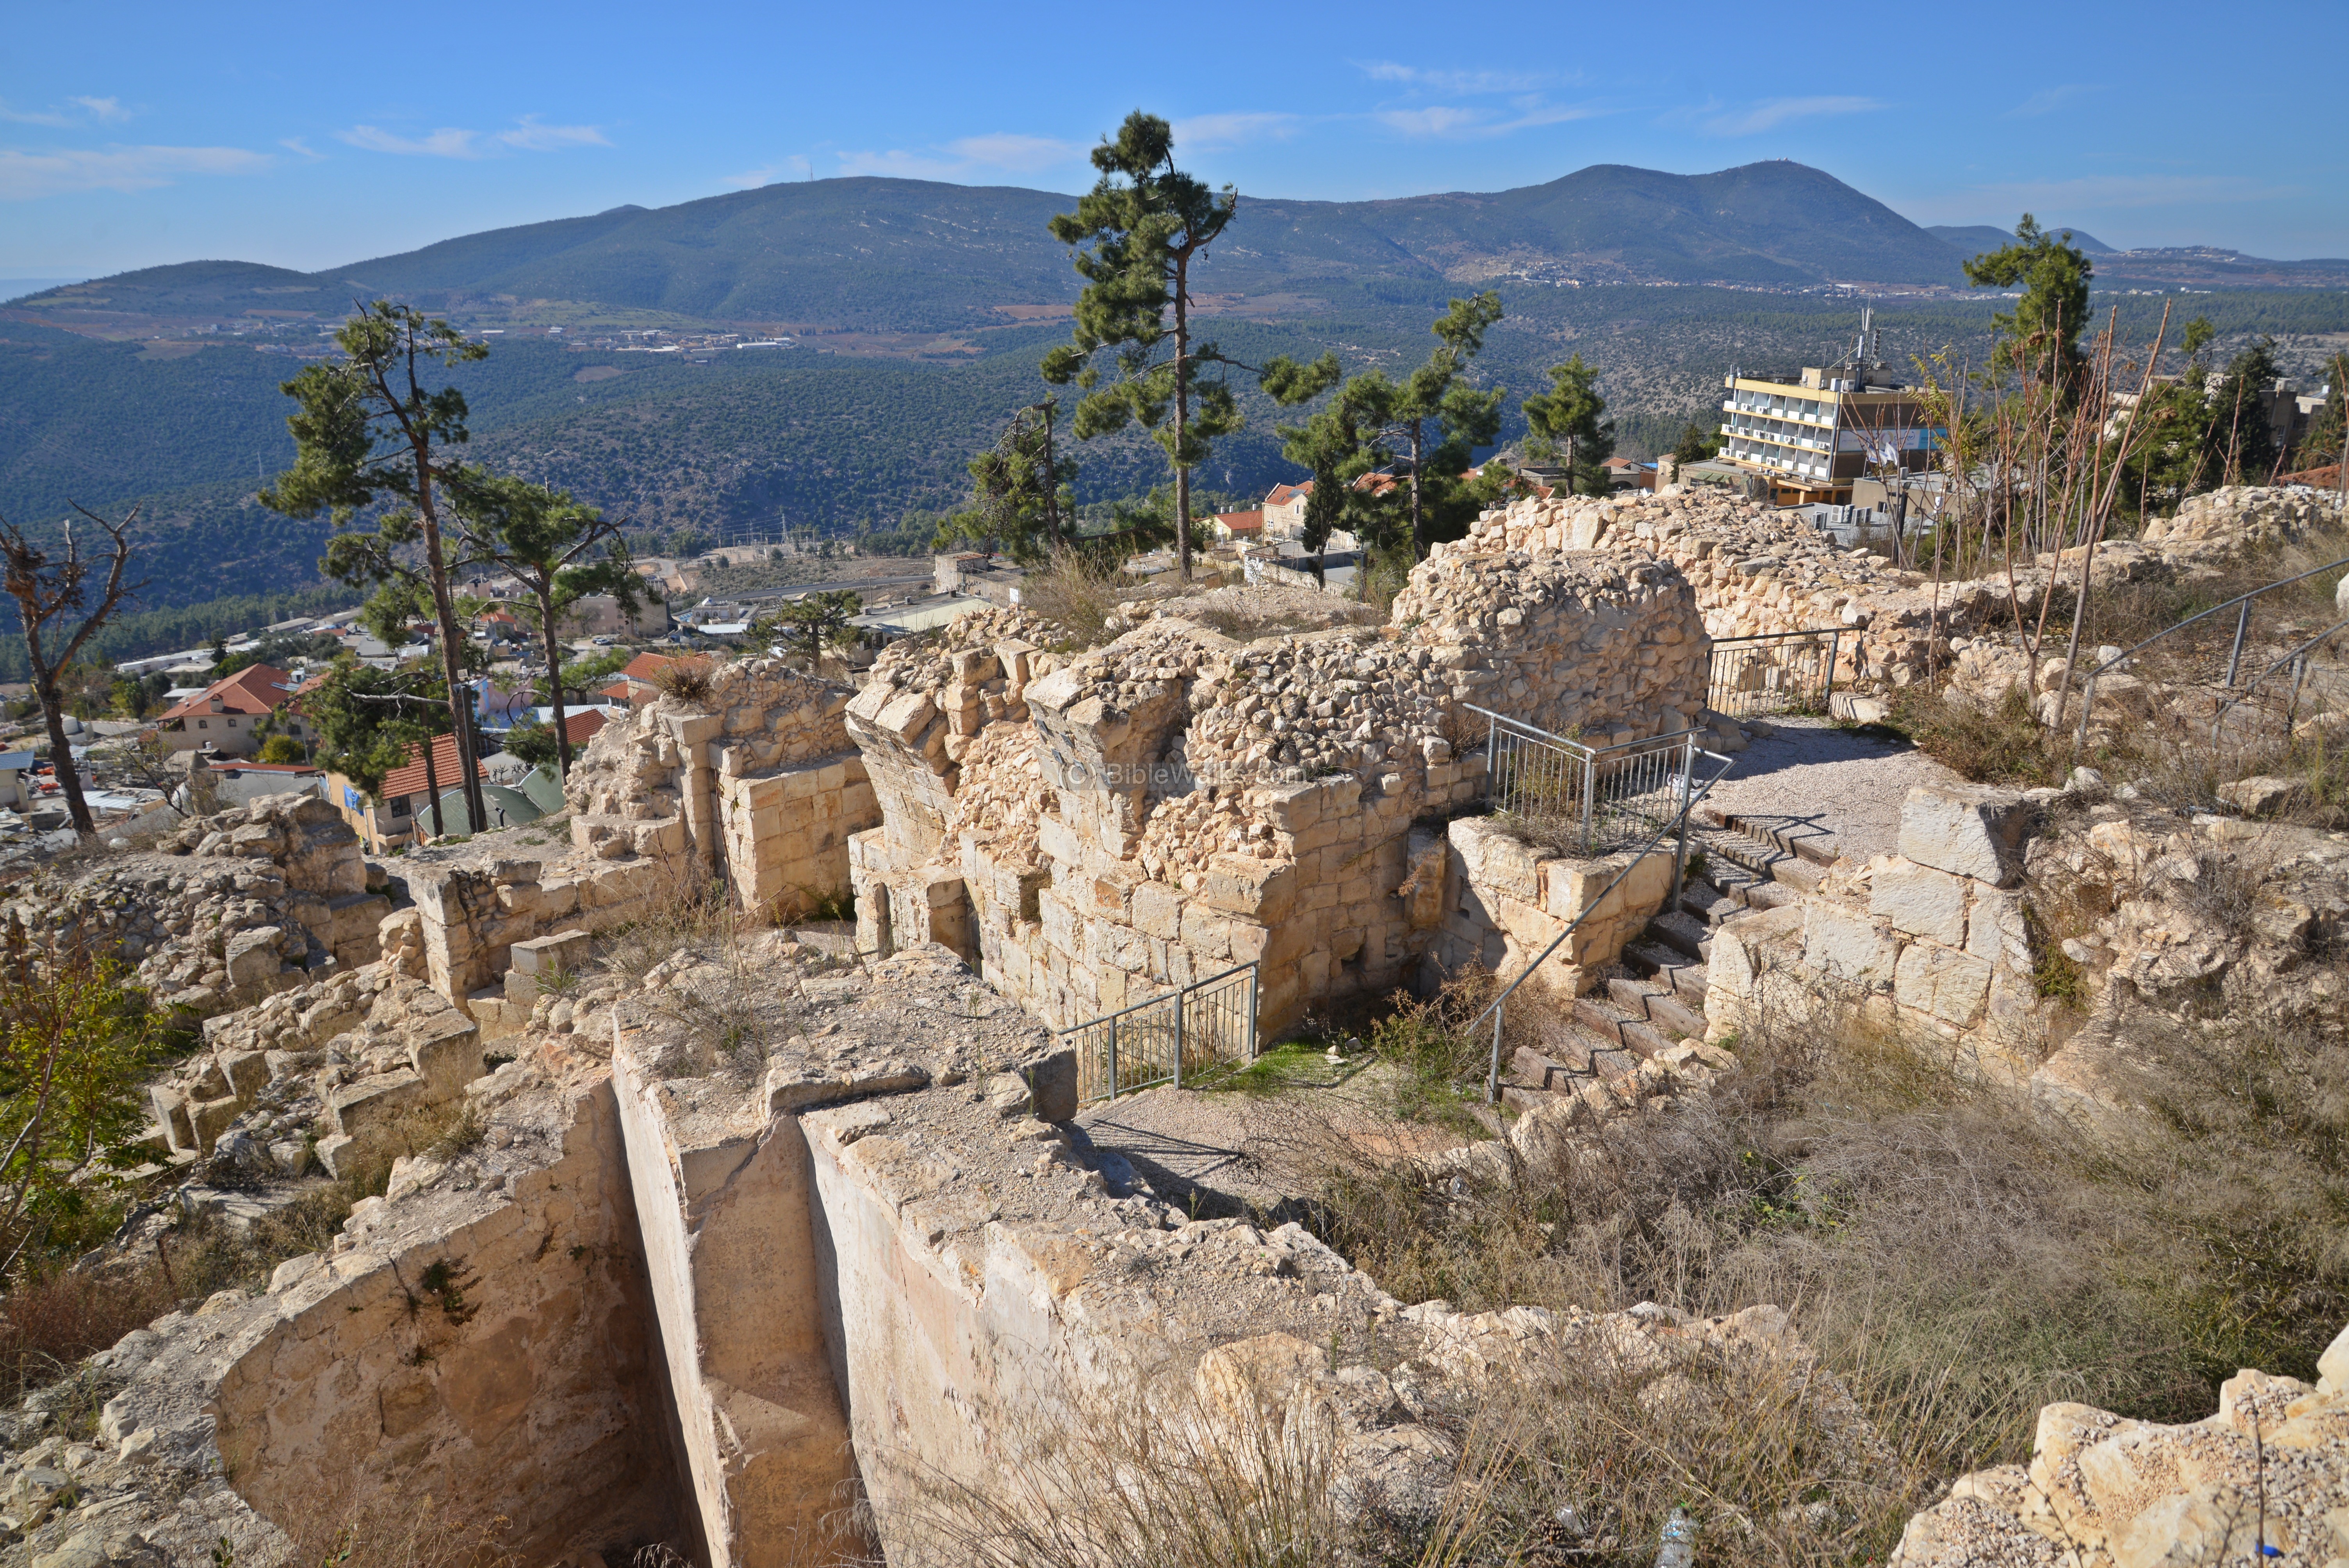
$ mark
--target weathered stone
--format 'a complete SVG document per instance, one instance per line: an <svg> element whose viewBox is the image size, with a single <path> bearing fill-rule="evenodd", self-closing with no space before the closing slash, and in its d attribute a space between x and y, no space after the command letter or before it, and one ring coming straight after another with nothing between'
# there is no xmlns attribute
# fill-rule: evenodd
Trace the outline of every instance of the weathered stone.
<svg viewBox="0 0 2349 1568"><path fill-rule="evenodd" d="M1898 843L1899 855L1918 863L2000 887L2015 885L2023 874L2022 851L2032 811L2017 792L1955 783L1912 787L1903 806Z"/></svg>
<svg viewBox="0 0 2349 1568"><path fill-rule="evenodd" d="M2217 791L2219 798L2251 816L2269 816L2296 807L2307 799L2308 790L2304 780L2271 776L2254 776L2219 785Z"/></svg>
<svg viewBox="0 0 2349 1568"><path fill-rule="evenodd" d="M1920 942L1901 952L1894 976L1894 997L1899 1006L1918 1010L1961 1028L1969 1028L1981 1021L1986 1006L1992 974L1991 965L1971 954Z"/></svg>
<svg viewBox="0 0 2349 1568"><path fill-rule="evenodd" d="M1902 933L1960 947L1966 943L1967 878L1910 861L1896 860L1875 866L1870 887L1869 913Z"/></svg>

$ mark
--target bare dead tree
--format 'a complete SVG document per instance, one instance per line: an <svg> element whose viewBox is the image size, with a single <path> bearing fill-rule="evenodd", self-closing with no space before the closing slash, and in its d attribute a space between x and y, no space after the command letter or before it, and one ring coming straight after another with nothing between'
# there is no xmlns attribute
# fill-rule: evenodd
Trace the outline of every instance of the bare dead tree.
<svg viewBox="0 0 2349 1568"><path fill-rule="evenodd" d="M139 515L137 507L118 524L73 502L75 509L104 531L109 542L102 557L86 552L70 519L65 524L62 557L52 557L18 527L0 519L0 583L16 604L35 691L45 715L55 770L76 833L86 836L95 834L95 823L83 795L64 726L58 677L78 657L88 641L142 584L125 582L131 547L128 532ZM91 575L101 558L106 563L105 580L93 608ZM78 625L67 630L78 615Z"/></svg>

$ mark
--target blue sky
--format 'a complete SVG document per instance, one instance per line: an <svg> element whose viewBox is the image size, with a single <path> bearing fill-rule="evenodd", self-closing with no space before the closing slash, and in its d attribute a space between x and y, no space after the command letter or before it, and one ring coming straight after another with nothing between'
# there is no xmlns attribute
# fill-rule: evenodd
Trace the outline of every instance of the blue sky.
<svg viewBox="0 0 2349 1568"><path fill-rule="evenodd" d="M1174 119L1185 160L1246 194L1345 199L1534 184L1600 161L1695 173L1782 156L1821 167L1921 223L2011 222L2025 208L2117 245L2212 243L2273 256L2349 255L2349 163L2338 111L2349 5L2268 3L2013 7L1793 5L628 5L577 0L556 5L417 4L388 11L232 4L23 6L0 42L0 278L97 273L207 256L319 269L470 232L636 203L656 206L778 180L869 172L1073 191L1089 181L1085 149L1136 105Z"/></svg>

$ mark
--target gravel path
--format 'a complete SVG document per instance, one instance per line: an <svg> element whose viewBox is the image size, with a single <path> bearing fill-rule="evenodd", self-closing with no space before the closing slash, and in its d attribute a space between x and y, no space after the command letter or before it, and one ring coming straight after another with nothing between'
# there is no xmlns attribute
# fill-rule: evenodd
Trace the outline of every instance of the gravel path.
<svg viewBox="0 0 2349 1568"><path fill-rule="evenodd" d="M1781 826L1805 826L1836 835L1843 854L1860 861L1894 851L1902 803L1911 785L1955 782L1959 776L1911 747L1854 734L1822 719L1771 719L1776 734L1769 738L1755 738L1706 802L1725 812Z"/></svg>

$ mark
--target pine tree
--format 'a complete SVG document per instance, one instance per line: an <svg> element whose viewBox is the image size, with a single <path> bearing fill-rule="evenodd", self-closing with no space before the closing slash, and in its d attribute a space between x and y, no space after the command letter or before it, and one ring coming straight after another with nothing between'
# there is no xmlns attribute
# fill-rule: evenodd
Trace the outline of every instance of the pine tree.
<svg viewBox="0 0 2349 1568"><path fill-rule="evenodd" d="M347 321L335 336L344 358L306 366L281 388L299 405L287 422L298 447L295 465L260 493L264 504L286 515L307 518L328 510L337 525L321 568L331 578L357 585L411 583L429 604L435 622L463 793L471 822L486 822L461 668L465 640L459 629L441 516L441 488L458 469L448 449L469 440L467 400L454 386L428 387L432 373L487 356L487 347L467 340L448 323L380 299ZM388 501L392 505L368 528L354 526L359 512Z"/></svg>
<svg viewBox="0 0 2349 1568"><path fill-rule="evenodd" d="M1963 269L1971 285L2023 289L2015 311L1992 318L2005 335L1993 363L1997 368L2021 374L2038 374L2068 390L2085 364L2077 341L2087 322L2089 286L2094 268L2084 252L2070 243L2070 232L2058 236L2040 229L2032 214L2025 212L2019 222L2014 243L1964 261Z"/></svg>
<svg viewBox="0 0 2349 1568"><path fill-rule="evenodd" d="M635 569L618 523L605 521L595 508L575 501L569 494L517 479L492 476L477 469L465 469L453 477L450 485L466 564L494 565L510 573L532 594L549 672L554 748L562 776L567 777L571 762L562 678L561 624L581 599L598 594L612 596L632 621L648 588Z"/></svg>
<svg viewBox="0 0 2349 1568"><path fill-rule="evenodd" d="M973 457L968 466L973 480L973 505L940 521L935 542L940 548L957 542L992 542L1022 562L1036 562L1069 542L1077 463L1056 455L1053 438L1057 399L1048 399L1018 411L995 445Z"/></svg>
<svg viewBox="0 0 2349 1568"><path fill-rule="evenodd" d="M1523 404L1530 433L1527 452L1563 458L1571 493L1604 496L1610 489L1603 464L1613 449L1613 427L1601 421L1607 405L1596 389L1597 370L1577 354L1568 363L1551 367L1547 372L1553 383L1550 392L1526 396Z"/></svg>
<svg viewBox="0 0 2349 1568"><path fill-rule="evenodd" d="M1112 433L1134 422L1150 430L1169 456L1175 490L1175 539L1182 574L1191 574L1190 474L1210 453L1213 439L1241 428L1242 418L1227 383L1197 379L1201 366L1229 364L1212 343L1192 343L1190 270L1237 212L1237 192L1227 185L1218 191L1173 164L1173 130L1164 119L1137 110L1128 116L1115 139L1097 146L1091 160L1102 177L1071 214L1056 215L1049 225L1054 237L1073 249L1075 268L1088 282L1076 304L1073 340L1048 353L1041 367L1047 382L1083 388L1073 424L1080 440ZM1105 379L1095 356L1112 349L1113 374Z"/></svg>

